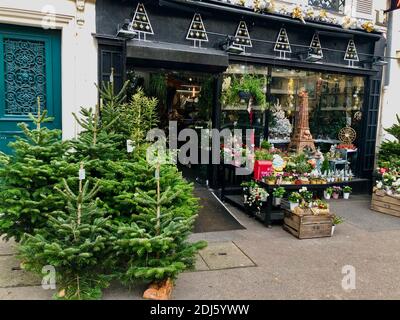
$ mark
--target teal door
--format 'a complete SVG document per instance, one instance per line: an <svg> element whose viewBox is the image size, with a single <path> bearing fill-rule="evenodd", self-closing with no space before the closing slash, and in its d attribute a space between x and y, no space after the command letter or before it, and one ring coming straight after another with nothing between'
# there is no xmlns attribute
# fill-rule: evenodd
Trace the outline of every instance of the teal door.
<svg viewBox="0 0 400 320"><path fill-rule="evenodd" d="M47 109L49 116L54 117L53 121L46 125L50 128L61 128L61 45L60 31L4 25L0 24L0 151L9 152L7 145L15 136L21 133L17 126L18 122L31 122L28 115L37 113L37 97L40 97L42 110Z"/></svg>

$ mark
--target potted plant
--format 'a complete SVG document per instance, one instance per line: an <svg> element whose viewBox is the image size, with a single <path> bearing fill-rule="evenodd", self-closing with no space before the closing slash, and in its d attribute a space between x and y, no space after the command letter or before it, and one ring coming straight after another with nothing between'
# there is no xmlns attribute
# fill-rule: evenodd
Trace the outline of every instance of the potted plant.
<svg viewBox="0 0 400 320"><path fill-rule="evenodd" d="M324 198L327 200L331 199L331 197L333 193L333 189L332 187L328 187L324 192Z"/></svg>
<svg viewBox="0 0 400 320"><path fill-rule="evenodd" d="M299 191L299 193L301 196L305 206L307 207L311 207L312 205L313 194L312 192L307 190L307 187L302 187Z"/></svg>
<svg viewBox="0 0 400 320"><path fill-rule="evenodd" d="M267 201L269 195L267 191L263 188L255 184L251 189L247 198L245 201L245 205L247 205L250 212L248 213L254 213L250 211L254 211L260 212L262 204Z"/></svg>
<svg viewBox="0 0 400 320"><path fill-rule="evenodd" d="M350 195L352 192L352 187L348 186L344 186L343 189L343 198L345 199L349 199Z"/></svg>
<svg viewBox="0 0 400 320"><path fill-rule="evenodd" d="M336 215L334 215L333 218L333 223L331 231L331 235L333 236L335 229L336 225L343 223L344 221L343 217Z"/></svg>
<svg viewBox="0 0 400 320"><path fill-rule="evenodd" d="M333 199L339 199L340 194L342 190L342 188L338 186L333 186L333 191L332 195Z"/></svg>
<svg viewBox="0 0 400 320"><path fill-rule="evenodd" d="M277 187L279 188L274 188L273 193L273 203L275 206L279 206L281 203L282 198L284 195L286 191L285 190L283 187Z"/></svg>
<svg viewBox="0 0 400 320"><path fill-rule="evenodd" d="M290 210L292 211L297 207L298 207L300 202L302 199L302 197L299 192L292 192L288 197L288 198L290 205Z"/></svg>

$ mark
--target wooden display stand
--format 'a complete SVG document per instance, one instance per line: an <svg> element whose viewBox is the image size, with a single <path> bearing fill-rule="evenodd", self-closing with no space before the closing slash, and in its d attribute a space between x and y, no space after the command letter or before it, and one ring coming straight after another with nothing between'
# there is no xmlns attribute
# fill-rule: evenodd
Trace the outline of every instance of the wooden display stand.
<svg viewBox="0 0 400 320"><path fill-rule="evenodd" d="M296 237L300 239L306 239L326 237L331 237L332 233L333 217L331 214L311 215L312 214L298 215L293 212L288 210L284 210L284 222L283 229L287 231Z"/></svg>
<svg viewBox="0 0 400 320"><path fill-rule="evenodd" d="M378 212L391 215L394 216L400 217L400 198L388 195L382 190L374 190L373 195L372 193L371 209Z"/></svg>

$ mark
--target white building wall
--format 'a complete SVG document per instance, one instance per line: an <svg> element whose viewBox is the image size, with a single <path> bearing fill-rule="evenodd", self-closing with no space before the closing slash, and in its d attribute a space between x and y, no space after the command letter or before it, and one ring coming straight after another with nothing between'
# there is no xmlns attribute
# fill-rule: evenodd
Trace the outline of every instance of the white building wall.
<svg viewBox="0 0 400 320"><path fill-rule="evenodd" d="M400 10L396 10L392 12L391 36L389 38L388 36L389 48L385 55L393 58L398 57L398 59L387 59L388 63L387 71L388 73L388 82L384 89L384 95L382 100L381 119L380 117L381 124L378 137L380 142L386 139L393 139L393 137L385 132L384 129L389 127L396 121L396 114L400 114Z"/></svg>
<svg viewBox="0 0 400 320"><path fill-rule="evenodd" d="M42 27L49 24L54 28L61 30L62 81L62 117L63 139L73 138L77 133L78 128L72 116L72 112L78 113L81 106L94 106L97 102L97 90L95 86L98 78L97 67L97 44L92 35L96 30L95 0L0 0L0 23L38 27Z"/></svg>

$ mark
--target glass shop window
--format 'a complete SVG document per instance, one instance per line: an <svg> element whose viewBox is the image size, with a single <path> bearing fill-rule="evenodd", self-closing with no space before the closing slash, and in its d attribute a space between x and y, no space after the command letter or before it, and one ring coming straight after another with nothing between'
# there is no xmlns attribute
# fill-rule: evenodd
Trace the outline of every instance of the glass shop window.
<svg viewBox="0 0 400 320"><path fill-rule="evenodd" d="M232 64L224 74L221 99L221 129L227 128L231 129L244 129L251 128L255 129L255 138L257 143L263 134L266 122L266 110L268 106L268 102L266 97L268 82L268 67L263 66Z"/></svg>
<svg viewBox="0 0 400 320"><path fill-rule="evenodd" d="M364 94L364 77L354 76L279 68L274 67L271 74L270 93L271 110L269 120L269 138L270 142L281 145L289 144L291 136L299 117L299 93L305 89L308 94L308 108L309 127L316 144L324 152L328 151L331 145L337 144L357 146L359 137L362 114L361 112ZM350 133L349 137L346 133Z"/></svg>

